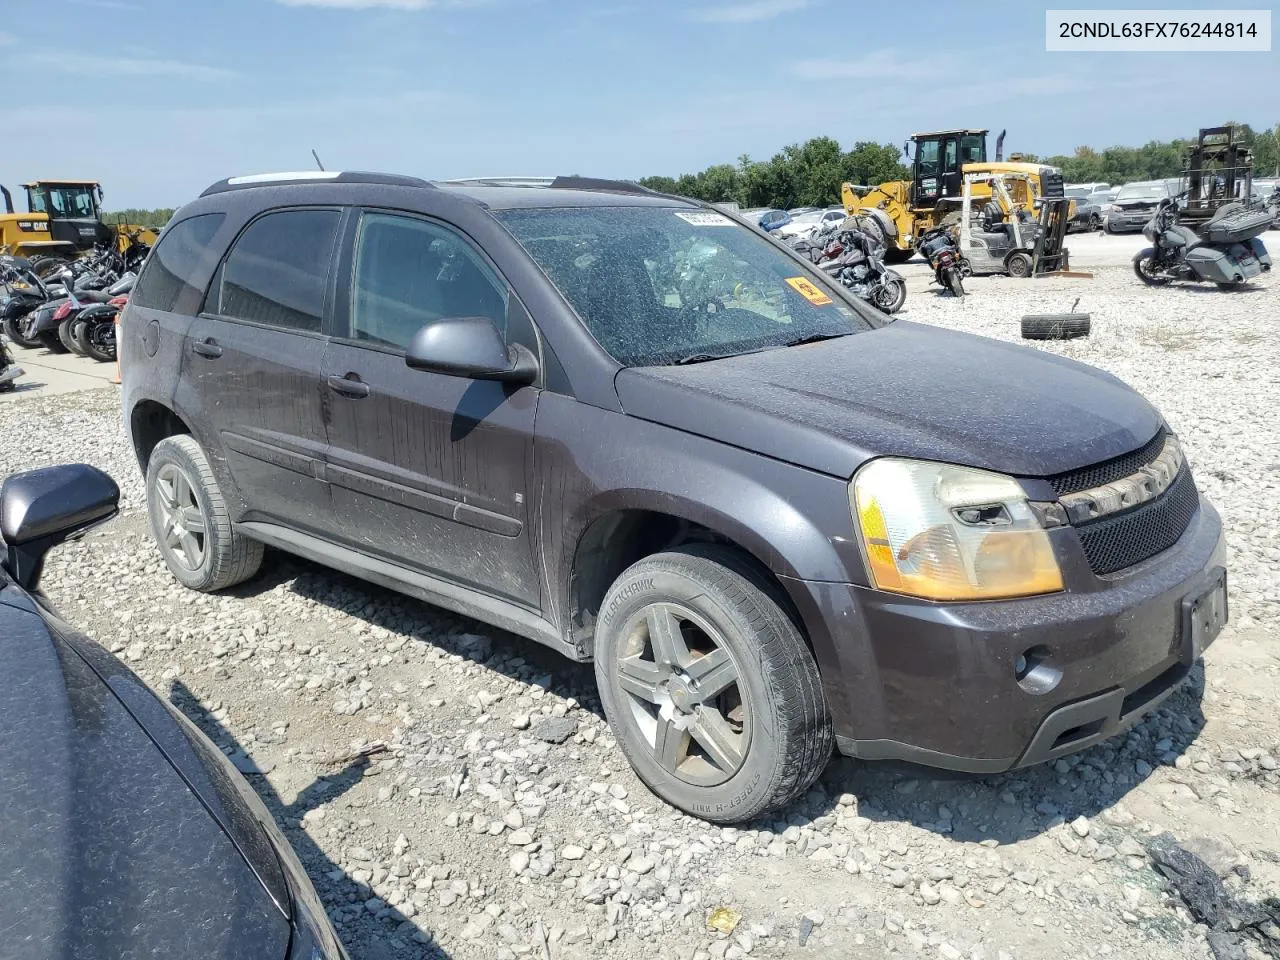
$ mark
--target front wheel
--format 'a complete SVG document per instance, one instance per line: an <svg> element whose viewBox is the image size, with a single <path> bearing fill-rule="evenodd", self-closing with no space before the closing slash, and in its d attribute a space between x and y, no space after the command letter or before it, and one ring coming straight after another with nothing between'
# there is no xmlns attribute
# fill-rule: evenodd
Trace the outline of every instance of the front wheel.
<svg viewBox="0 0 1280 960"><path fill-rule="evenodd" d="M595 671L604 710L621 747L640 779L661 799L690 814L717 823L743 822L789 803L804 793L825 768L832 751L831 725L816 664L800 632L775 599L777 593L741 553L720 545L691 544L645 558L623 572L605 596L596 630Z"/></svg>
<svg viewBox="0 0 1280 960"><path fill-rule="evenodd" d="M873 305L886 314L892 315L898 312L904 305L907 293L904 280L896 278L888 278L876 289L873 295Z"/></svg>
<svg viewBox="0 0 1280 960"><path fill-rule="evenodd" d="M1024 252L1013 252L1006 258L1005 267L1009 276L1015 278L1028 278L1032 272L1032 259L1030 255Z"/></svg>
<svg viewBox="0 0 1280 960"><path fill-rule="evenodd" d="M1144 248L1135 255L1132 262L1135 275L1144 283L1151 286L1162 286L1170 282L1171 278L1161 272L1156 256L1155 248Z"/></svg>

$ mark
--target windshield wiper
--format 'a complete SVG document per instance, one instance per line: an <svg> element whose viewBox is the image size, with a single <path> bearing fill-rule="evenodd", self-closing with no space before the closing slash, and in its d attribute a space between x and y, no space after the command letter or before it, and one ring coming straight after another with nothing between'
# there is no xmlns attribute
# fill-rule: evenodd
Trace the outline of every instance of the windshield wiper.
<svg viewBox="0 0 1280 960"><path fill-rule="evenodd" d="M686 365L706 362L729 358L741 354L735 353L720 354L700 353L690 354L673 361L673 365Z"/></svg>
<svg viewBox="0 0 1280 960"><path fill-rule="evenodd" d="M829 333L813 334L798 338L781 344L782 347L791 347L804 345L847 336L851 335L851 331L841 333Z"/></svg>

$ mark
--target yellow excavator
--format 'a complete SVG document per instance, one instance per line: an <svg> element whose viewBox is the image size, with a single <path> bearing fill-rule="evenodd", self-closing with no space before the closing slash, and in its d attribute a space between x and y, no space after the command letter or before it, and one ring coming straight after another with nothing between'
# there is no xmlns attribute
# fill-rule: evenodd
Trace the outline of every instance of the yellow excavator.
<svg viewBox="0 0 1280 960"><path fill-rule="evenodd" d="M40 270L75 258L98 245L114 245L122 254L133 244L153 245L157 237L156 231L138 225L104 223L101 212L102 188L97 181L48 179L23 184L26 193L27 213L16 213L9 189L0 186L5 212L0 214L0 253L26 257L36 263Z"/></svg>
<svg viewBox="0 0 1280 960"><path fill-rule="evenodd" d="M910 163L911 180L886 182L876 186L842 184L842 203L850 215L872 211L891 234L885 260L899 263L911 257L917 238L950 216L954 221L959 215L965 174L1018 174L1008 182L1013 203L1031 212L1040 197L1064 197L1063 177L1059 168L1023 160L1020 154L1011 154L1009 160L1003 160L1004 130L997 138L994 162L987 161L987 129L959 129L914 134L902 149ZM972 200L991 199L990 188L978 180L971 184Z"/></svg>

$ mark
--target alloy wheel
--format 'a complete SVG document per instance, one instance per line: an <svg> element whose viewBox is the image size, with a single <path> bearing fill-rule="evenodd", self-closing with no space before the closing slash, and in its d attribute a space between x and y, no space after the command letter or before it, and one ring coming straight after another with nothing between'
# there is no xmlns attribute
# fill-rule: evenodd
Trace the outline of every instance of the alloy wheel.
<svg viewBox="0 0 1280 960"><path fill-rule="evenodd" d="M182 471L174 464L165 464L156 475L156 495L161 518L161 545L184 568L193 572L200 570L205 560L207 537L207 522L191 483Z"/></svg>
<svg viewBox="0 0 1280 960"><path fill-rule="evenodd" d="M649 605L636 614L624 630L617 663L619 685L623 693L627 715L663 769L683 781L700 786L714 786L731 778L743 766L750 743L751 719L739 670L722 636L706 620L680 604L662 602Z"/></svg>

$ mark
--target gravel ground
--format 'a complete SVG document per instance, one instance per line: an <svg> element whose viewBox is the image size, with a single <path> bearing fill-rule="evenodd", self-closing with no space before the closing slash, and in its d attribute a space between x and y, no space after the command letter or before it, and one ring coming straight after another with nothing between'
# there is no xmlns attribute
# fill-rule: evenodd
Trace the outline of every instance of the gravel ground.
<svg viewBox="0 0 1280 960"><path fill-rule="evenodd" d="M124 515L107 529L57 552L48 565L45 590L64 615L120 655L162 696L172 697L246 770L299 852L354 957L560 958L883 957L987 958L1209 957L1208 932L1165 892L1143 846L1165 830L1198 851L1240 895L1255 900L1280 892L1280 576L1272 513L1280 497L1280 456L1270 419L1280 406L1279 285L1271 277L1238 294L1188 287L1147 291L1121 266L1102 266L1093 280L972 279L963 302L938 295L915 277L904 318L1015 340L1021 313L1066 310L1075 298L1094 316L1090 338L1041 347L1101 366L1133 384L1157 404L1183 439L1202 491L1222 509L1230 531L1232 623L1167 706L1127 735L1057 764L981 780L936 780L838 759L806 798L772 820L737 829L717 829L664 807L634 778L602 719L589 670L516 638L281 554L269 553L262 575L225 596L185 593L166 572L146 533L137 468L122 439L115 390L16 401L6 407L0 438L0 472L81 459L107 468L124 488ZM1239 957L1267 956L1252 940Z"/></svg>

